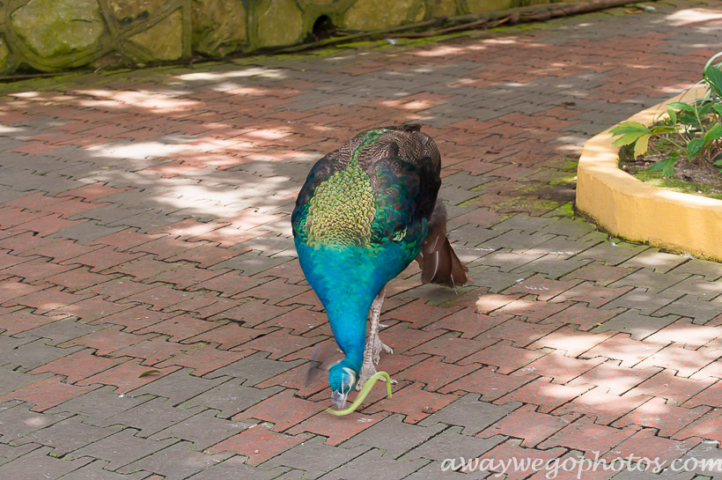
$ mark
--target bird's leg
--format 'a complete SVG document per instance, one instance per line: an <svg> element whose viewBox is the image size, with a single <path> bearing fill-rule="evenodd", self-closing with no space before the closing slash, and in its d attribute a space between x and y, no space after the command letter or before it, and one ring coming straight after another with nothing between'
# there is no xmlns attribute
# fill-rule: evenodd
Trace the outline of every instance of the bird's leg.
<svg viewBox="0 0 722 480"><path fill-rule="evenodd" d="M373 301L370 310L370 324L369 333L366 346L364 353L364 360L356 387L359 391L363 385L370 377L376 373L375 365L379 364L381 349L388 353L394 353L391 348L381 342L378 335L379 325L379 319L385 294L385 287L383 287ZM391 383L396 383L393 379Z"/></svg>

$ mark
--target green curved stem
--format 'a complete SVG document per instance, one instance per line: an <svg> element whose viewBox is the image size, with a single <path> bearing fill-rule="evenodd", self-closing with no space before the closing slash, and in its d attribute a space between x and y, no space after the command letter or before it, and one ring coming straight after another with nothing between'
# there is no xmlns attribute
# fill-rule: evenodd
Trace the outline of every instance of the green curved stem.
<svg viewBox="0 0 722 480"><path fill-rule="evenodd" d="M335 410L331 408L326 409L327 412L333 415L342 416L350 414L358 408L368 395L375 384L381 377L385 377L386 381L388 398L392 398L392 393L391 378L387 372L378 372L369 378L369 380L364 385L353 403L348 407L342 410Z"/></svg>

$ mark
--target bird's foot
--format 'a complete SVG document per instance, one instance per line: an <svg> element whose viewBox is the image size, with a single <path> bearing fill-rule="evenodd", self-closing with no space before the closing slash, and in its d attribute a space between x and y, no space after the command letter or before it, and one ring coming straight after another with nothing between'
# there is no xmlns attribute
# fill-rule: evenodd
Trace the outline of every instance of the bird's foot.
<svg viewBox="0 0 722 480"><path fill-rule="evenodd" d="M383 329L388 328L388 325L380 323L378 325L379 329Z"/></svg>
<svg viewBox="0 0 722 480"><path fill-rule="evenodd" d="M381 350L389 354L393 354L394 352L392 348L382 342L378 336L376 336L375 339L372 351L373 363L377 365L380 361L380 356Z"/></svg>
<svg viewBox="0 0 722 480"><path fill-rule="evenodd" d="M367 363L365 362L362 366L359 374L359 378L356 385L356 390L361 390L364 385L373 375L377 373L376 368L373 363ZM390 384L394 385L398 383L396 379L391 379ZM381 377L380 380L386 382L386 377Z"/></svg>
<svg viewBox="0 0 722 480"><path fill-rule="evenodd" d="M364 362L359 373L359 377L355 389L360 391L363 386L377 371L373 363L371 362Z"/></svg>

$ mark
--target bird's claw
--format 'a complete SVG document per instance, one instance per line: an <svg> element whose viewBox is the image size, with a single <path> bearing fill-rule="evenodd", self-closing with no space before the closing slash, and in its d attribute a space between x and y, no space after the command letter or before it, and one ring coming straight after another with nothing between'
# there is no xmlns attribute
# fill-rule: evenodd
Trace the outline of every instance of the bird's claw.
<svg viewBox="0 0 722 480"><path fill-rule="evenodd" d="M361 390L364 385L371 377L377 373L377 371L373 363L369 364L365 363L362 366L357 383L355 387L357 391ZM391 379L391 384L394 385L398 383L396 379ZM384 377L379 378L385 382L386 378Z"/></svg>
<svg viewBox="0 0 722 480"><path fill-rule="evenodd" d="M378 365L380 361L380 356L381 350L389 354L393 354L394 352L392 348L382 342L378 336L375 336L374 343L372 351L372 356L374 364Z"/></svg>

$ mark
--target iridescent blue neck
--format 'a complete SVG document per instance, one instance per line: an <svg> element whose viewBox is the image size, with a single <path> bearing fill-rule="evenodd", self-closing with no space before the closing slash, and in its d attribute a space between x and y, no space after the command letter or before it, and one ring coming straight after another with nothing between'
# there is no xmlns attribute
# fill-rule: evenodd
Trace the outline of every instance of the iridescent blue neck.
<svg viewBox="0 0 722 480"><path fill-rule="evenodd" d="M379 269L374 255L370 255L369 248L341 246L306 246L297 240L296 244L300 262L306 278L320 299L326 310L333 333L337 343L346 356L345 365L358 373L362 364L365 345L367 316L372 302L378 292L388 280L384 274L383 268Z"/></svg>

